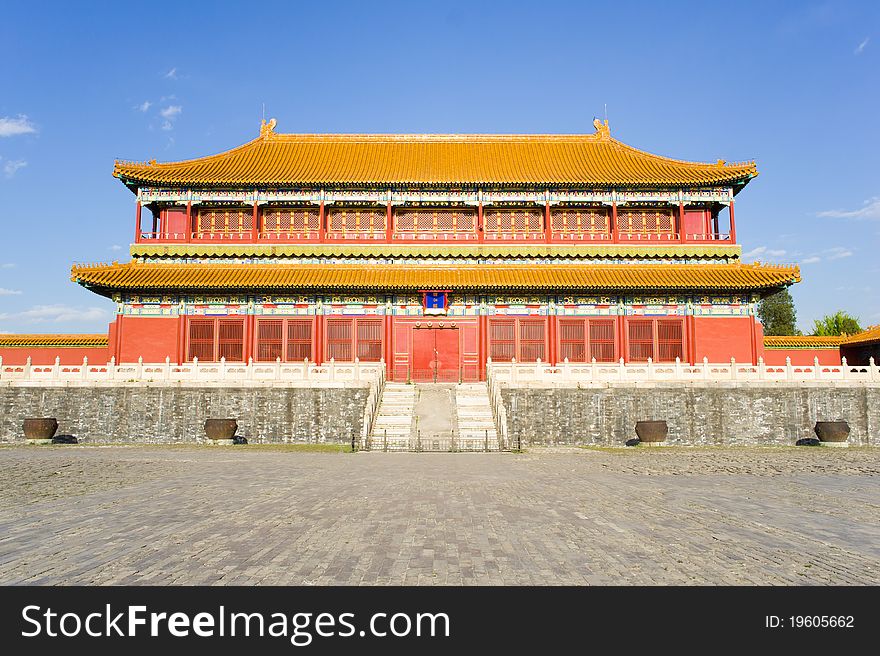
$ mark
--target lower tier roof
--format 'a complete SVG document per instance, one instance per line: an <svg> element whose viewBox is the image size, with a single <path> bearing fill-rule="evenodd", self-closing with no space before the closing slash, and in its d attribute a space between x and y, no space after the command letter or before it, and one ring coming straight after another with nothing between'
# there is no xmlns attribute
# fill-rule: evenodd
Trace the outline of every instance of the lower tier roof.
<svg viewBox="0 0 880 656"><path fill-rule="evenodd" d="M839 336L806 336L798 335L796 336L765 336L763 340L765 349L807 349L838 348L843 338Z"/></svg>
<svg viewBox="0 0 880 656"><path fill-rule="evenodd" d="M104 295L123 290L344 290L411 290L445 289L468 291L512 290L717 290L774 290L800 281L799 267L750 264L648 264L613 265L555 264L465 265L277 264L140 263L141 262L72 266L71 280Z"/></svg>

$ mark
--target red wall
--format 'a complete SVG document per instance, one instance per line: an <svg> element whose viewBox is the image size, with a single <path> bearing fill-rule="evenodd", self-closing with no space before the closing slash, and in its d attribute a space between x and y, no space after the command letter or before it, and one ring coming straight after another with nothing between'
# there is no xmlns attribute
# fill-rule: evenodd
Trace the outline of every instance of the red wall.
<svg viewBox="0 0 880 656"><path fill-rule="evenodd" d="M696 362L701 362L705 356L711 362L716 363L729 362L732 357L739 363L751 363L755 361L757 356L753 359L753 342L755 323L752 317L694 317L694 324L696 355Z"/></svg>
<svg viewBox="0 0 880 656"><path fill-rule="evenodd" d="M765 364L772 365L785 365L787 357L791 358L791 364L799 366L814 365L814 358L818 357L820 365L840 365L841 361L840 348L809 349L772 349L766 348L764 351L764 358Z"/></svg>
<svg viewBox="0 0 880 656"><path fill-rule="evenodd" d="M173 362L178 361L179 321L177 317L152 317L122 316L116 320L116 330L110 332L119 333L113 336L118 338L120 347L119 355L117 359L120 362L137 362L139 357L143 357L144 362L164 362L166 357L170 357Z"/></svg>
<svg viewBox="0 0 880 656"><path fill-rule="evenodd" d="M105 364L109 361L110 357L107 347L0 347L0 356L3 360L3 365L13 365L25 364L29 355L33 364L54 364L56 357L60 357L60 364L71 365L82 364L83 358L88 357L89 364Z"/></svg>

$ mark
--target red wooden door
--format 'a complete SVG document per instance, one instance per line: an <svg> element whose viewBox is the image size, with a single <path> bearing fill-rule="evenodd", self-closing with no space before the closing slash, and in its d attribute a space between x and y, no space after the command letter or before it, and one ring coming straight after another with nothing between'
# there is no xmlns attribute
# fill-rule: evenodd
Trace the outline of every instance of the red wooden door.
<svg viewBox="0 0 880 656"><path fill-rule="evenodd" d="M411 379L415 381L428 382L458 382L460 373L459 331L455 329L427 328L417 328L412 331L412 343L413 347Z"/></svg>

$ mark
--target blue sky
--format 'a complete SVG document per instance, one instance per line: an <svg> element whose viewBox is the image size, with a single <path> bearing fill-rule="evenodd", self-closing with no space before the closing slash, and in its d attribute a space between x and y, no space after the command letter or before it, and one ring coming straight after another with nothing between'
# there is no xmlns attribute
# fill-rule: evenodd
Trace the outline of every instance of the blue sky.
<svg viewBox="0 0 880 656"><path fill-rule="evenodd" d="M84 3L80 4L3 1L0 17L0 332L102 332L112 317L112 303L69 282L70 263L127 260L134 219L134 196L111 176L114 158L174 160L210 154L241 144L257 135L263 102L281 132L589 133L606 103L613 136L638 148L671 157L704 161L757 159L760 175L736 199L737 232L748 260L801 263L803 282L793 288L801 328L808 329L815 317L843 308L869 324L880 323L880 4L876 2L511 2L371 3L217 2Z"/></svg>

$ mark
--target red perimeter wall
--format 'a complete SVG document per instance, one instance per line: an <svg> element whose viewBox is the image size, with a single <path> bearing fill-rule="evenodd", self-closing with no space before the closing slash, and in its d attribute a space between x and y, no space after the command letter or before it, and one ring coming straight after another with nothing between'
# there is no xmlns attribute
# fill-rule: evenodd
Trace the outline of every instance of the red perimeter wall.
<svg viewBox="0 0 880 656"><path fill-rule="evenodd" d="M56 357L60 357L60 363L64 365L71 365L82 364L83 358L87 357L90 364L106 364L110 358L107 347L0 347L0 356L4 365L24 365L30 355L32 364L49 365L54 364Z"/></svg>
<svg viewBox="0 0 880 656"><path fill-rule="evenodd" d="M841 356L839 348L795 349L772 349L766 348L764 352L764 358L765 364L772 365L785 365L787 357L791 358L791 365L801 366L814 365L814 358L818 357L820 365L840 365L841 361Z"/></svg>

